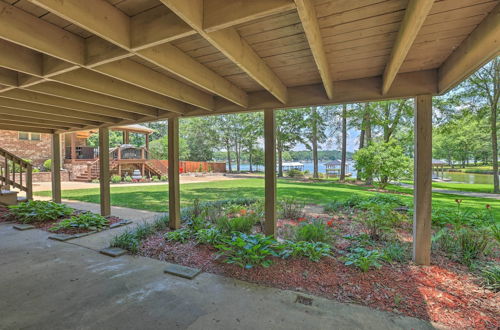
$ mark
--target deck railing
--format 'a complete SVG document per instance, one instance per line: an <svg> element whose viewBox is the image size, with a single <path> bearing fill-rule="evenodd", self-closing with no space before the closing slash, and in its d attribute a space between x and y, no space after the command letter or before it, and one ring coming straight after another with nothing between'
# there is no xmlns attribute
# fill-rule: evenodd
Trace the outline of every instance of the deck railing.
<svg viewBox="0 0 500 330"><path fill-rule="evenodd" d="M0 149L0 188L8 190L12 187L26 192L26 199L32 199L32 165L28 162L1 148Z"/></svg>

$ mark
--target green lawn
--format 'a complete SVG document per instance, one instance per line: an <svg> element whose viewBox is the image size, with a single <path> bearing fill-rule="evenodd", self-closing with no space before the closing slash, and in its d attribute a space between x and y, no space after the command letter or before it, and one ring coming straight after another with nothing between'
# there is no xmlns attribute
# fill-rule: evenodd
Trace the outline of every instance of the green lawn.
<svg viewBox="0 0 500 330"><path fill-rule="evenodd" d="M474 184L460 183L438 182L432 182L433 188L438 188L450 190L461 191L475 192L482 193L493 193L493 184ZM406 180L402 182L409 184L413 184L413 182L411 181Z"/></svg>
<svg viewBox="0 0 500 330"><path fill-rule="evenodd" d="M244 197L264 197L264 180L256 178L200 183L181 184L181 202L183 206L190 205L194 199L198 198L203 201ZM334 199L346 199L354 194L362 196L368 196L376 193L364 187L330 182L305 183L282 179L278 181L278 198L295 197L307 203L316 204L325 204ZM111 187L111 199L112 205L155 211L166 211L168 206L168 186L164 185ZM433 193L433 205L441 207L446 206L455 207L455 198L463 199L462 207L469 207L483 210L486 204L492 204L496 216L500 216L500 203L494 199L466 197L437 193ZM68 199L99 203L99 189L68 190L62 192L62 197ZM35 193L41 196L50 196L50 191ZM402 196L406 201L411 202L413 196ZM398 189L405 189L411 193L411 189L398 187Z"/></svg>

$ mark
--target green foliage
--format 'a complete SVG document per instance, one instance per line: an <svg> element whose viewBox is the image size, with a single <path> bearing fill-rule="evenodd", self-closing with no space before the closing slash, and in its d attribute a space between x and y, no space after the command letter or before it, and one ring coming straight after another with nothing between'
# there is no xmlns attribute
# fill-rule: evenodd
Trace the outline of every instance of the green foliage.
<svg viewBox="0 0 500 330"><path fill-rule="evenodd" d="M158 176L152 176L151 179L152 182L159 182L160 180Z"/></svg>
<svg viewBox="0 0 500 330"><path fill-rule="evenodd" d="M73 228L78 229L90 229L94 228L99 231L109 226L109 222L106 218L94 213L90 212L86 212L71 217L71 218L63 220L56 224L49 229L52 231L56 231L62 229L69 229Z"/></svg>
<svg viewBox="0 0 500 330"><path fill-rule="evenodd" d="M291 198L285 198L280 201L278 205L281 217L287 219L297 219L301 217L303 217L304 214L303 209L306 203L300 202L295 198L293 197Z"/></svg>
<svg viewBox="0 0 500 330"><path fill-rule="evenodd" d="M115 183L120 183L122 180L121 176L117 175L113 175L112 177L111 175L111 182L117 184Z"/></svg>
<svg viewBox="0 0 500 330"><path fill-rule="evenodd" d="M133 181L132 177L130 176L125 176L123 179L124 182L128 182L129 183Z"/></svg>
<svg viewBox="0 0 500 330"><path fill-rule="evenodd" d="M243 216L239 217L231 218L224 216L216 220L216 228L224 233L238 232L245 233L250 233L253 227L256 223L256 217L251 215Z"/></svg>
<svg viewBox="0 0 500 330"><path fill-rule="evenodd" d="M385 143L374 143L366 147L359 150L353 155L356 162L356 168L360 176L365 179L369 177L374 177L378 179L377 184L381 189L385 188L389 182L401 179L410 175L412 167L412 163L410 158L404 155L402 147L393 140Z"/></svg>
<svg viewBox="0 0 500 330"><path fill-rule="evenodd" d="M250 235L235 232L230 237L222 238L221 243L214 246L219 250L219 254L225 257L225 263L235 264L246 269L249 269L255 266L269 267L272 263L271 256L278 256L278 254L275 250L278 244L276 240L271 237L267 237L260 234Z"/></svg>
<svg viewBox="0 0 500 330"><path fill-rule="evenodd" d="M378 269L382 267L381 262L380 264L381 254L376 250L369 250L359 247L355 248L343 258L345 265L352 265L358 267L362 272L366 272L373 267Z"/></svg>
<svg viewBox="0 0 500 330"><path fill-rule="evenodd" d="M395 211L390 205L384 204L380 204L370 203L365 214L362 217L362 221L366 228L370 237L375 240L378 240L390 238L392 233L394 232L394 226L405 220L406 216L400 213Z"/></svg>
<svg viewBox="0 0 500 330"><path fill-rule="evenodd" d="M202 244L213 245L220 243L221 239L224 237L222 233L218 230L215 228L210 228L206 229L202 229L198 230L195 236L196 239L198 243Z"/></svg>
<svg viewBox="0 0 500 330"><path fill-rule="evenodd" d="M287 172L288 177L293 178L303 178L305 173L297 169L292 169Z"/></svg>
<svg viewBox="0 0 500 330"><path fill-rule="evenodd" d="M160 178L160 181L165 182L169 181L168 180L168 176L164 175L163 174Z"/></svg>
<svg viewBox="0 0 500 330"><path fill-rule="evenodd" d="M281 258L298 257L304 257L308 258L312 261L317 262L323 257L331 255L331 248L328 244L321 242L311 242L301 241L297 242L287 241L282 247L280 254Z"/></svg>
<svg viewBox="0 0 500 330"><path fill-rule="evenodd" d="M487 230L488 229L480 228L461 227L463 228L453 228L455 229L443 228L434 235L433 240L434 246L447 254L451 258L470 267L475 260L485 255L489 252L491 239L490 234Z"/></svg>
<svg viewBox="0 0 500 330"><path fill-rule="evenodd" d="M42 222L55 220L63 217L71 215L73 213L73 209L63 204L59 204L51 202L45 201L36 201L31 200L17 205L9 206L9 208L19 222L25 223Z"/></svg>
<svg viewBox="0 0 500 330"><path fill-rule="evenodd" d="M191 230L187 228L182 228L177 230L168 232L165 235L165 239L168 241L174 241L178 242L183 243L187 242L190 238L192 234Z"/></svg>
<svg viewBox="0 0 500 330"><path fill-rule="evenodd" d="M314 220L309 223L304 222L297 226L295 232L295 241L318 242L322 242L326 243L331 242L333 238L332 235L332 230L325 224L319 220Z"/></svg>
<svg viewBox="0 0 500 330"><path fill-rule="evenodd" d="M398 262L402 263L408 261L410 258L410 248L408 244L404 244L397 241L393 242L390 242L385 245L382 251L381 255L382 259L390 263L394 262Z"/></svg>
<svg viewBox="0 0 500 330"><path fill-rule="evenodd" d="M137 253L140 245L141 241L153 234L157 231L166 229L168 227L169 217L164 214L156 219L153 223L146 223L138 224L135 228L126 230L126 231L114 237L110 243L110 247L118 247L127 250L132 253Z"/></svg>
<svg viewBox="0 0 500 330"><path fill-rule="evenodd" d="M46 171L50 171L52 167L52 159L48 159L43 162L43 167L45 170Z"/></svg>
<svg viewBox="0 0 500 330"><path fill-rule="evenodd" d="M481 271L481 276L483 279L482 283L484 287L491 290L495 292L500 292L500 265L499 265L495 263L491 263L491 264L485 266Z"/></svg>
<svg viewBox="0 0 500 330"><path fill-rule="evenodd" d="M137 238L134 231L129 229L122 233L122 234L115 236L112 240L110 244L110 247L115 247L124 249L132 253L137 253L138 251L139 246L140 242Z"/></svg>
<svg viewBox="0 0 500 330"><path fill-rule="evenodd" d="M98 179L94 179L90 182L93 183L98 183L101 181Z"/></svg>

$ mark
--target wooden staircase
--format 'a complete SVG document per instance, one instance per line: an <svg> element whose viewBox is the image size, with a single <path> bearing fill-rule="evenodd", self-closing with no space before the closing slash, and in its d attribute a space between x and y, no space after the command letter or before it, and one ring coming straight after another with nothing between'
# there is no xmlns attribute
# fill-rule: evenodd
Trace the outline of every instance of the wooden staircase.
<svg viewBox="0 0 500 330"><path fill-rule="evenodd" d="M0 148L0 204L5 205L14 205L20 202L32 199L32 165L28 162L18 157L2 148ZM26 191L26 197L18 197L18 191Z"/></svg>

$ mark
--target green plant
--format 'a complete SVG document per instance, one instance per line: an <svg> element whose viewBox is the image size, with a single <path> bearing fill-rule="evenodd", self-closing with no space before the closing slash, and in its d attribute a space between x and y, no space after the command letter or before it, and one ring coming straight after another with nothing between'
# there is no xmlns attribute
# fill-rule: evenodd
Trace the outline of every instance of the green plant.
<svg viewBox="0 0 500 330"><path fill-rule="evenodd" d="M493 237L496 241L496 242L500 244L500 224L495 224L490 227L490 229Z"/></svg>
<svg viewBox="0 0 500 330"><path fill-rule="evenodd" d="M144 223L138 224L135 228L127 230L121 234L114 237L109 245L112 247L118 247L129 251L132 253L137 253L141 242L143 240L157 231L162 230L168 227L169 217L165 215L162 215L155 219L154 223Z"/></svg>
<svg viewBox="0 0 500 330"><path fill-rule="evenodd" d="M43 162L43 166L45 170L46 171L50 171L52 167L52 160L50 159L48 159Z"/></svg>
<svg viewBox="0 0 500 330"><path fill-rule="evenodd" d="M220 231L215 228L210 228L206 229L199 229L195 235L197 241L201 244L205 244L214 245L220 242L223 236L223 235Z"/></svg>
<svg viewBox="0 0 500 330"><path fill-rule="evenodd" d="M395 225L402 221L403 215L393 210L392 206L385 204L380 204L372 203L363 217L363 223L367 230L370 237L375 240L385 239L389 237L394 231L394 225Z"/></svg>
<svg viewBox="0 0 500 330"><path fill-rule="evenodd" d="M303 178L305 173L297 169L292 169L287 172L288 177L295 178Z"/></svg>
<svg viewBox="0 0 500 330"><path fill-rule="evenodd" d="M238 232L245 233L250 233L256 223L256 217L252 215L246 215L248 216L243 216L232 218L225 216L221 217L216 220L216 228L224 233Z"/></svg>
<svg viewBox="0 0 500 330"><path fill-rule="evenodd" d="M482 283L484 287L485 287L495 292L500 292L500 265L493 263L486 265L481 271L481 275L483 279Z"/></svg>
<svg viewBox="0 0 500 330"><path fill-rule="evenodd" d="M358 267L362 272L366 272L373 267L378 269L382 267L381 263L379 261L381 257L380 253L376 250L369 250L359 247L355 248L343 258L345 265L352 265Z"/></svg>
<svg viewBox="0 0 500 330"><path fill-rule="evenodd" d="M295 241L318 242L322 242L326 243L332 241L332 232L330 228L320 220L316 219L308 223L303 222L300 225L296 227L295 236Z"/></svg>
<svg viewBox="0 0 500 330"><path fill-rule="evenodd" d="M68 229L72 228L79 229L88 229L95 228L95 230L101 230L109 225L109 220L99 215L89 212L85 212L87 213L82 213L71 217L71 218L63 220L53 226L48 230L52 231L56 231L62 229Z"/></svg>
<svg viewBox="0 0 500 330"><path fill-rule="evenodd" d="M95 179L91 180L91 183L99 183L100 182L99 179Z"/></svg>
<svg viewBox="0 0 500 330"><path fill-rule="evenodd" d="M193 232L197 232L198 230L207 228L209 225L207 221L202 217L201 216L197 216L188 220L186 223L187 228Z"/></svg>
<svg viewBox="0 0 500 330"><path fill-rule="evenodd" d="M337 200L333 200L324 206L324 211L328 213L334 213L341 210L345 208L345 203L342 201Z"/></svg>
<svg viewBox="0 0 500 330"><path fill-rule="evenodd" d="M487 253L490 245L490 238L486 230L479 229L475 229L464 227L458 231L457 236L457 243L460 249L460 262L466 265L470 266L474 260Z"/></svg>
<svg viewBox="0 0 500 330"><path fill-rule="evenodd" d="M293 197L291 198L285 198L280 201L279 205L281 216L282 218L289 219L297 219L301 217L303 217L304 214L303 209L305 205L305 203L297 201L297 199Z"/></svg>
<svg viewBox="0 0 500 330"><path fill-rule="evenodd" d="M331 248L328 244L321 242L308 242L304 241L296 242L287 241L283 246L280 255L282 258L297 257L306 257L315 262L319 261L323 257L331 255Z"/></svg>
<svg viewBox="0 0 500 330"><path fill-rule="evenodd" d="M129 183L133 181L132 177L130 176L125 176L123 179L124 182L128 182Z"/></svg>
<svg viewBox="0 0 500 330"><path fill-rule="evenodd" d="M160 180L158 176L152 176L151 179L152 182L159 182Z"/></svg>
<svg viewBox="0 0 500 330"><path fill-rule="evenodd" d="M40 169L36 168L33 168L32 172L35 173L41 172Z"/></svg>
<svg viewBox="0 0 500 330"><path fill-rule="evenodd" d="M119 235L115 236L112 240L110 244L110 247L115 247L124 249L132 253L137 253L138 251L139 246L140 242L137 238L134 231L129 229Z"/></svg>
<svg viewBox="0 0 500 330"><path fill-rule="evenodd" d="M73 209L63 204L59 204L51 202L45 201L35 201L31 200L26 202L11 206L9 208L14 215L19 221L23 223L42 222L54 220L67 216L71 215L73 213Z"/></svg>
<svg viewBox="0 0 500 330"><path fill-rule="evenodd" d="M164 175L163 174L160 178L160 181L164 182L168 181L168 176Z"/></svg>
<svg viewBox="0 0 500 330"><path fill-rule="evenodd" d="M120 183L122 180L121 176L117 175L113 175L111 178L111 182L117 184L115 183Z"/></svg>
<svg viewBox="0 0 500 330"><path fill-rule="evenodd" d="M192 234L192 232L187 228L182 228L177 230L168 232L164 236L167 241L176 241L182 243L184 243L188 241Z"/></svg>
<svg viewBox="0 0 500 330"><path fill-rule="evenodd" d="M265 267L269 267L272 263L271 256L278 256L277 252L274 250L278 244L276 240L271 237L267 237L261 234L251 235L235 232L229 237L223 238L220 244L215 246L219 251L219 255L224 256L226 263L235 264L244 268L249 269L258 265Z"/></svg>
<svg viewBox="0 0 500 330"><path fill-rule="evenodd" d="M381 255L382 259L389 263L396 262L401 262L399 263L406 262L410 258L409 250L409 245L398 242L390 242L385 245L382 251Z"/></svg>

